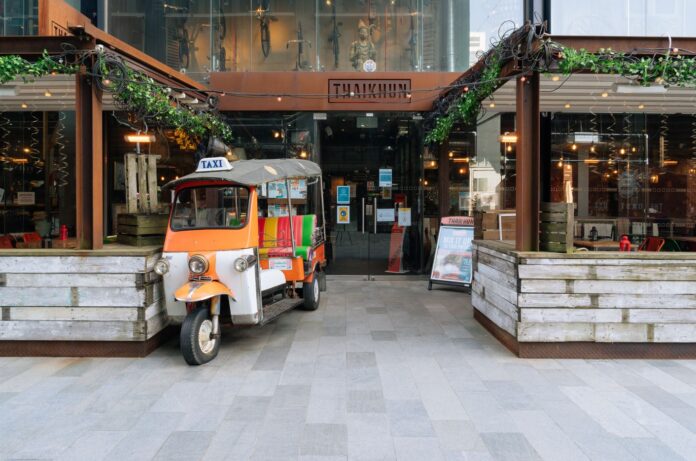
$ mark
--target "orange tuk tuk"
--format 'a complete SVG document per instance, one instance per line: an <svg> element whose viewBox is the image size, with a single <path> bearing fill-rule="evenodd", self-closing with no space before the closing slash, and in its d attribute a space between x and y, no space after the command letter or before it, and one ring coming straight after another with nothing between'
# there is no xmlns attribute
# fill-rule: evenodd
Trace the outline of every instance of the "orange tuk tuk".
<svg viewBox="0 0 696 461"><path fill-rule="evenodd" d="M154 271L163 277L167 312L172 319L181 321L180 348L187 363L191 365L205 364L217 356L221 341L221 324L242 325L263 325L296 306L310 311L319 308L320 292L325 290L325 233L321 170L314 162L296 159L266 160L244 160L231 163L224 157L202 159L195 172L166 184L164 189L172 192L172 206L162 256L155 264Z"/></svg>

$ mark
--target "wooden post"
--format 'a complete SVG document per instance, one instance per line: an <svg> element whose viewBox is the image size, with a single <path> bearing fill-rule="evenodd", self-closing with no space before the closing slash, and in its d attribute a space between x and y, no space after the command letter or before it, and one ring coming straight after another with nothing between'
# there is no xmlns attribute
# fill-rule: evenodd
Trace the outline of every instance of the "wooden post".
<svg viewBox="0 0 696 461"><path fill-rule="evenodd" d="M516 179L516 250L521 251L538 251L539 247L540 177L540 123L539 100L539 76L536 72L530 75L518 78L516 89L516 129L518 137L517 146Z"/></svg>
<svg viewBox="0 0 696 461"><path fill-rule="evenodd" d="M91 82L84 65L76 75L76 100L75 104L76 122L76 159L75 163L76 197L76 234L79 249L99 249L103 247L103 154L102 131L102 113L101 96Z"/></svg>

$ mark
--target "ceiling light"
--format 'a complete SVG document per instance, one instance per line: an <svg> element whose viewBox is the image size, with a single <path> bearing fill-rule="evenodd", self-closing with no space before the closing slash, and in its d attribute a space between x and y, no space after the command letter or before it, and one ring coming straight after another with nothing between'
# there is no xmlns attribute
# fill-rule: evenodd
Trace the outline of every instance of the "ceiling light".
<svg viewBox="0 0 696 461"><path fill-rule="evenodd" d="M568 109L571 108L571 104L567 103L564 105L564 108Z"/></svg>
<svg viewBox="0 0 696 461"><path fill-rule="evenodd" d="M589 164L598 164L599 162L599 160L597 159L583 159L584 163Z"/></svg>
<svg viewBox="0 0 696 461"><path fill-rule="evenodd" d="M155 136L152 134L146 134L132 133L124 136L126 141L132 143L151 143L155 142Z"/></svg>
<svg viewBox="0 0 696 461"><path fill-rule="evenodd" d="M21 108L25 109L29 107L28 106L26 103L22 103L21 106Z"/></svg>
<svg viewBox="0 0 696 461"><path fill-rule="evenodd" d="M282 101L282 97L280 96L278 96L277 99L278 102L281 102Z"/></svg>
<svg viewBox="0 0 696 461"><path fill-rule="evenodd" d="M613 84L613 92L621 94L663 94L667 92L667 88L662 85L648 85L648 86L629 84Z"/></svg>
<svg viewBox="0 0 696 461"><path fill-rule="evenodd" d="M493 102L492 101L489 105L490 108L495 108L495 103Z"/></svg>
<svg viewBox="0 0 696 461"><path fill-rule="evenodd" d="M31 152L31 149L27 147L24 147L23 150L23 152L28 154L29 153Z"/></svg>
<svg viewBox="0 0 696 461"><path fill-rule="evenodd" d="M51 91L49 90L45 90L44 95L44 96L49 97L53 96L52 95Z"/></svg>
<svg viewBox="0 0 696 461"><path fill-rule="evenodd" d="M640 109L644 109L645 107L645 105L643 104L641 104L637 107Z"/></svg>
<svg viewBox="0 0 696 461"><path fill-rule="evenodd" d="M551 78L551 80L555 82L560 80L560 77L557 75L553 75Z"/></svg>
<svg viewBox="0 0 696 461"><path fill-rule="evenodd" d="M509 133L507 132L499 136L499 142L502 143L516 143L518 139L517 135L514 133Z"/></svg>
<svg viewBox="0 0 696 461"><path fill-rule="evenodd" d="M573 151L577 150L577 146L576 144L572 144L571 147L571 148Z"/></svg>
<svg viewBox="0 0 696 461"><path fill-rule="evenodd" d="M608 96L608 92L603 92L601 95L602 98L607 98Z"/></svg>

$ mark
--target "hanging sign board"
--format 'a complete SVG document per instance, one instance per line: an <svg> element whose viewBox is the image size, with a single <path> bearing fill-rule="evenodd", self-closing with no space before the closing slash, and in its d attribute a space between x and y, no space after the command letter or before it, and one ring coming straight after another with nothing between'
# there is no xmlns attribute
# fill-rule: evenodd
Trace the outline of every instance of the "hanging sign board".
<svg viewBox="0 0 696 461"><path fill-rule="evenodd" d="M441 222L433 264L428 289L432 289L432 283L470 287L473 273L472 260L474 232L474 223L472 217L444 217Z"/></svg>
<svg viewBox="0 0 696 461"><path fill-rule="evenodd" d="M351 191L351 186L337 186L337 204L348 204L350 203Z"/></svg>

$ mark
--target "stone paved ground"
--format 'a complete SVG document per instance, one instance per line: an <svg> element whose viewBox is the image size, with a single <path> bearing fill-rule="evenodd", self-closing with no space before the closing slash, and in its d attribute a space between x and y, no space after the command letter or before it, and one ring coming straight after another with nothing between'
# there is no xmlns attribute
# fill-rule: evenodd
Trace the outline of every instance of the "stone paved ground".
<svg viewBox="0 0 696 461"><path fill-rule="evenodd" d="M386 460L563 460L696 459L696 361L639 361L520 360L511 355L474 322L468 295L441 290L427 292L423 282L331 282L318 312L292 312L267 327L226 332L219 358L204 367L187 367L173 341L144 359L0 358L0 459L171 460L219 459Z"/></svg>

